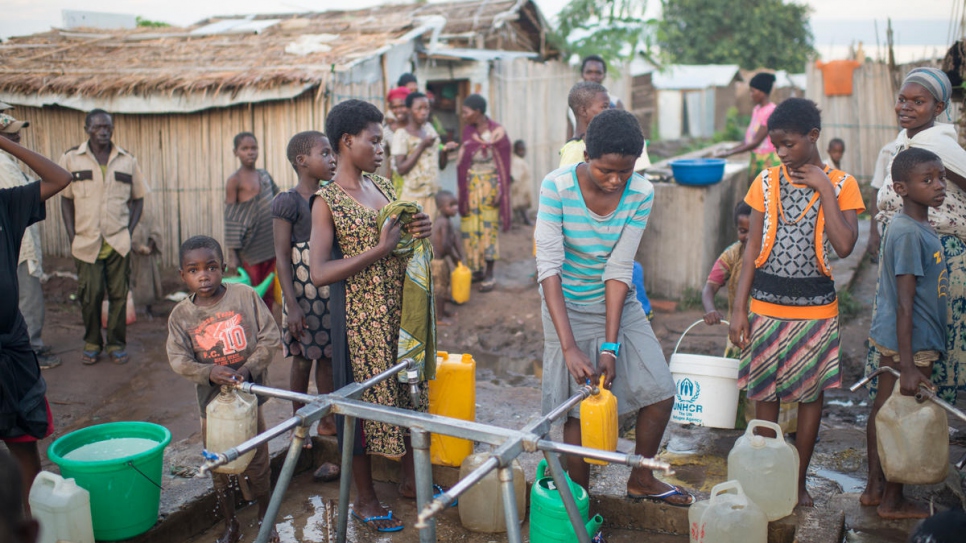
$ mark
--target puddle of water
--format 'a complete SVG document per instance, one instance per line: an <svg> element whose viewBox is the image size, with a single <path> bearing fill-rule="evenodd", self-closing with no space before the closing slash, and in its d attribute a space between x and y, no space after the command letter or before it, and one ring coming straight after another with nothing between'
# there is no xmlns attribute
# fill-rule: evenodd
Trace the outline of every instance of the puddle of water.
<svg viewBox="0 0 966 543"><path fill-rule="evenodd" d="M814 474L818 476L835 482L841 486L844 493L852 493L861 492L865 487L866 481L852 475L823 468L815 470ZM866 540L857 540L861 542Z"/></svg>
<svg viewBox="0 0 966 543"><path fill-rule="evenodd" d="M539 377L542 373L542 361L538 362L527 358L517 358L486 353L473 353L477 364L478 380L491 380L495 385L506 384L513 386L530 386L535 387L540 385Z"/></svg>

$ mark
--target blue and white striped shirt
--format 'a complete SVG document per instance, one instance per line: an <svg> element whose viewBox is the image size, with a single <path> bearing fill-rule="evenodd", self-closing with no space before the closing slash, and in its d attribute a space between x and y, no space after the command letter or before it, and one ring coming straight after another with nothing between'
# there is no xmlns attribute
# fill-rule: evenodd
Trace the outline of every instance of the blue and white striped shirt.
<svg viewBox="0 0 966 543"><path fill-rule="evenodd" d="M652 206L654 190L652 184L636 172L629 179L616 209L606 216L600 216L588 209L581 193L576 174L577 165L571 165L552 172L542 181L535 233L538 282L557 274L561 277L563 293L568 303L591 304L604 301L605 281L615 279L632 286L633 262Z"/></svg>

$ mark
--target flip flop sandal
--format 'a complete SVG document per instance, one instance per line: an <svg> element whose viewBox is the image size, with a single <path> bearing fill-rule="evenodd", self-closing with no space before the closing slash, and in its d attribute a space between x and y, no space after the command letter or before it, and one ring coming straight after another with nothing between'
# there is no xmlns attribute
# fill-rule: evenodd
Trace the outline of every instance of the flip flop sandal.
<svg viewBox="0 0 966 543"><path fill-rule="evenodd" d="M109 353L109 357L112 362L117 365L121 365L125 364L129 361L129 357L126 351L121 350Z"/></svg>
<svg viewBox="0 0 966 543"><path fill-rule="evenodd" d="M486 280L480 283L478 290L479 292L484 293L494 290L496 284L495 280L491 279L492 280Z"/></svg>
<svg viewBox="0 0 966 543"><path fill-rule="evenodd" d="M82 352L82 356L81 360L84 365L92 365L97 363L101 351L90 351L86 350Z"/></svg>
<svg viewBox="0 0 966 543"><path fill-rule="evenodd" d="M404 526L402 525L386 527L380 527L372 523L376 521L393 521L398 519L394 518L392 511L389 511L385 516L377 516L363 517L356 513L353 509L349 509L353 517L371 529L373 529L378 532L390 533L391 532L398 532L403 530Z"/></svg>
<svg viewBox="0 0 966 543"><path fill-rule="evenodd" d="M444 494L444 489L439 485L434 483L433 486L434 493L433 496L434 499L438 499L440 497ZM447 505L447 507L454 507L458 506L458 498L454 498L452 502Z"/></svg>
<svg viewBox="0 0 966 543"><path fill-rule="evenodd" d="M695 502L695 497L685 490L677 486L672 485L670 489L662 493L656 494L640 495L629 493L625 494L629 499L640 500L645 499L677 507L688 507ZM675 496L688 496L689 500L687 503L676 503L667 500Z"/></svg>

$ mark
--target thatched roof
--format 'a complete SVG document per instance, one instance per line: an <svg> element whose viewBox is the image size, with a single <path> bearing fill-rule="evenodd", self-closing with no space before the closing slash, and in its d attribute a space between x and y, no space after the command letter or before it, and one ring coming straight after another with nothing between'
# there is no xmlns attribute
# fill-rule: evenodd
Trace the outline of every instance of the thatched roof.
<svg viewBox="0 0 966 543"><path fill-rule="evenodd" d="M497 41L503 49L544 52L543 18L531 0L475 0L435 4L386 5L362 10L256 16L250 19L244 32L233 31L205 34L208 25L238 18L214 18L187 28L142 28L131 30L56 30L10 40L0 45L0 93L23 95L46 94L92 97L142 96L152 94L237 93L272 89L285 85L320 85L332 71L343 71L359 60L370 58L396 44L431 34L429 16L443 16L447 21L439 36L441 43L459 47L495 47Z"/></svg>

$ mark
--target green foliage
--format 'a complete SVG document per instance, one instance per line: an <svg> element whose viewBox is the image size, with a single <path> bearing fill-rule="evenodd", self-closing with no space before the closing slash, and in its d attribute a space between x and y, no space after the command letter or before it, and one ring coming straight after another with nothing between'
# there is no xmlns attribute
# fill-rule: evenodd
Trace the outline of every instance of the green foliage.
<svg viewBox="0 0 966 543"><path fill-rule="evenodd" d="M743 69L766 68L799 73L803 71L810 56L814 55L813 38L807 22L810 9L807 5L781 0L662 0L663 19L658 25L657 43L671 62L686 64L739 64Z"/></svg>
<svg viewBox="0 0 966 543"><path fill-rule="evenodd" d="M848 289L843 289L837 293L839 312L839 318L842 323L847 323L859 315L863 309L862 303L855 299Z"/></svg>
<svg viewBox="0 0 966 543"><path fill-rule="evenodd" d="M167 23L158 21L152 21L144 18L140 16L136 16L136 23L138 27L161 28L166 27L170 27L171 25Z"/></svg>
<svg viewBox="0 0 966 543"><path fill-rule="evenodd" d="M687 287L682 293L682 295L677 307L679 311L685 311L693 309L703 309L703 304L701 296L701 291L691 287Z"/></svg>
<svg viewBox="0 0 966 543"><path fill-rule="evenodd" d="M583 57L593 53L599 55L609 62L609 70L614 69L618 61L632 57L636 51L649 57L654 34L658 24L656 20L643 18L648 0L571 0L558 14L557 27L549 36L550 42L567 55L576 55Z"/></svg>
<svg viewBox="0 0 966 543"><path fill-rule="evenodd" d="M750 116L744 115L740 115L736 107L730 107L726 114L726 122L723 130L715 133L712 139L713 143L718 143L726 141L742 141L744 137L744 131L742 127L747 126L750 122Z"/></svg>

